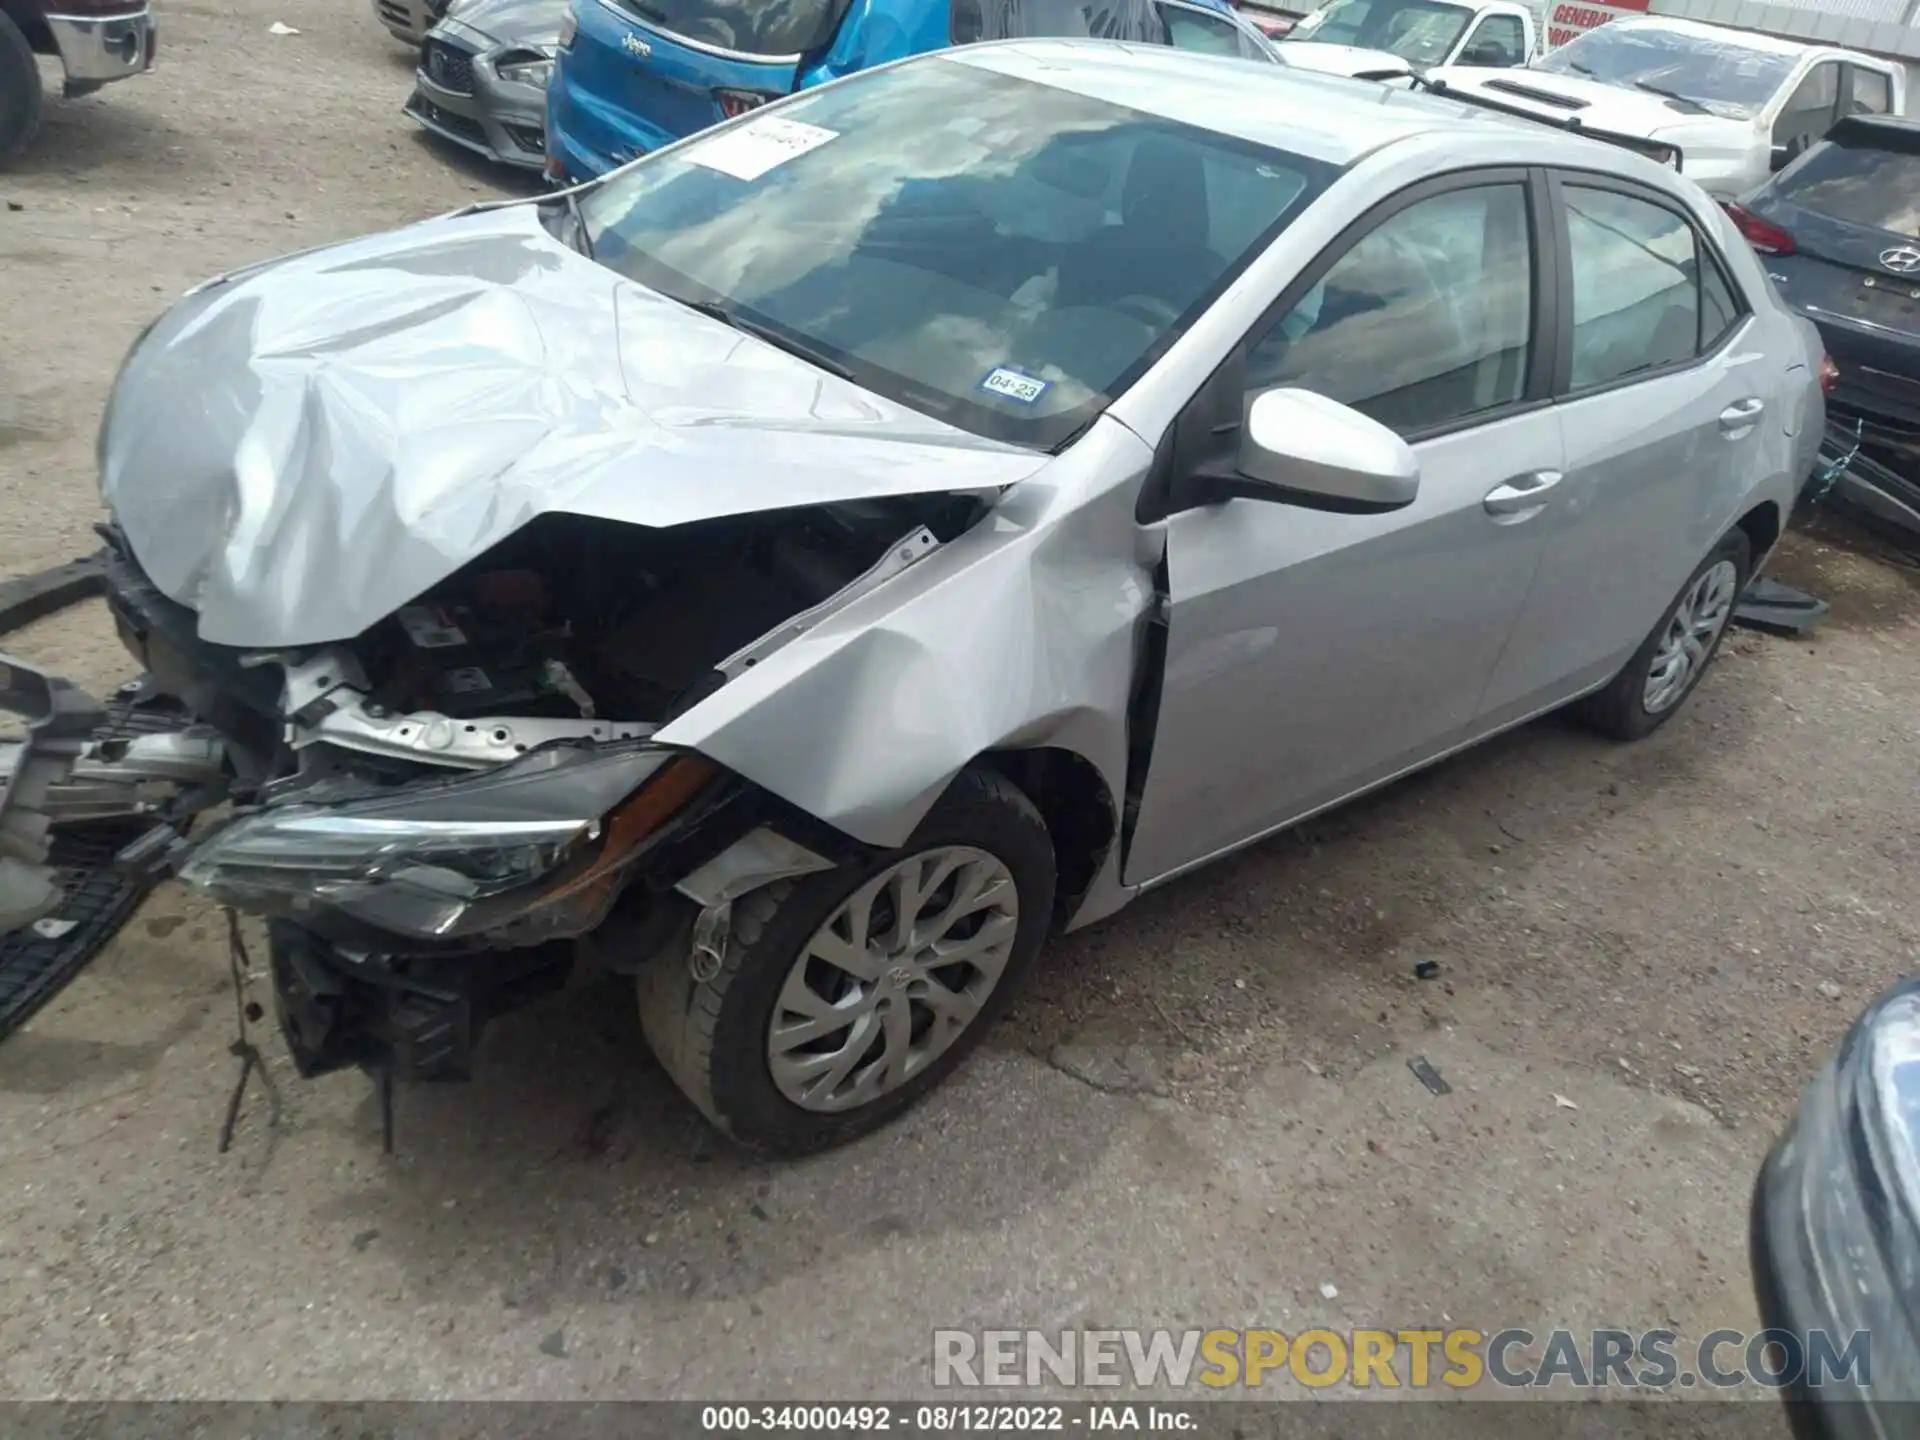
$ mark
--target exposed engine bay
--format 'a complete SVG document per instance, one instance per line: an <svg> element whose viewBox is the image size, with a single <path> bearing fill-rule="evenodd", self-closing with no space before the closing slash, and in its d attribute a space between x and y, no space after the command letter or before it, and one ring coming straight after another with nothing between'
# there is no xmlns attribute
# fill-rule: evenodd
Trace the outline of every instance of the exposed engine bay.
<svg viewBox="0 0 1920 1440"><path fill-rule="evenodd" d="M950 497L916 497L747 516L657 531L564 515L547 515L350 643L284 657L289 744L297 751L316 745L468 770L500 763L557 738L631 739L660 727L807 627L821 606L845 603L922 558L973 520L978 503Z"/></svg>

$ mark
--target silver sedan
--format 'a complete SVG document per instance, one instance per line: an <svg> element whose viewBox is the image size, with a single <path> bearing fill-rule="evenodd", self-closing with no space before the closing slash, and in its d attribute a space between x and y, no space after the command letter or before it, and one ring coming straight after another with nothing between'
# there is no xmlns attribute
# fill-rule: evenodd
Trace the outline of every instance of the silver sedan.
<svg viewBox="0 0 1920 1440"><path fill-rule="evenodd" d="M546 89L571 0L455 0L424 38L413 92L406 105L406 113L432 133L493 160L524 169L539 169L545 162Z"/></svg>
<svg viewBox="0 0 1920 1440"><path fill-rule="evenodd" d="M981 1037L1050 933L1102 920L1151 887L1537 715L1571 704L1605 737L1634 741L1670 720L1701 681L1739 595L1774 547L1824 428L1818 338L1778 302L1752 252L1696 186L1637 154L1423 95L1161 48L1035 40L962 48L851 76L688 139L571 193L488 206L227 276L193 293L136 345L110 398L101 445L115 613L155 685L207 719L232 817L175 848L184 878L229 905L271 917L280 1016L303 1072L359 1064L416 1076L465 1075L484 1020L587 971L631 975L649 1042L697 1107L741 1142L793 1154L866 1132L939 1083ZM92 803L141 750L87 770Z"/></svg>

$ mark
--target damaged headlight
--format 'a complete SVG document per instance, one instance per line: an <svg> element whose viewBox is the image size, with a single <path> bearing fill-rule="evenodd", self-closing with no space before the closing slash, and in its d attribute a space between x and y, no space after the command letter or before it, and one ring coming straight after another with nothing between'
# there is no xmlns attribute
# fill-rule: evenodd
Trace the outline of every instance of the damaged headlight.
<svg viewBox="0 0 1920 1440"><path fill-rule="evenodd" d="M288 803L242 817L209 837L182 867L180 878L244 909L301 912L323 904L377 926L422 937L445 937L477 928L465 921L489 900L546 878L588 850L601 836L603 816L675 758L670 752L636 748L609 752L556 746L482 775L408 788L390 797L325 806Z"/></svg>

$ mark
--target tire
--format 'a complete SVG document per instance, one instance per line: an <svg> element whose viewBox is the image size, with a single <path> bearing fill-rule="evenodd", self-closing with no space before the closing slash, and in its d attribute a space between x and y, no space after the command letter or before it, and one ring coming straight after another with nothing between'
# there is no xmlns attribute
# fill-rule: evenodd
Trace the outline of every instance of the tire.
<svg viewBox="0 0 1920 1440"><path fill-rule="evenodd" d="M1708 668L1731 622L1731 614L1751 575L1751 548L1745 533L1736 528L1723 537L1696 569L1626 666L1606 687L1576 703L1576 714L1592 728L1614 740L1631 741L1643 738L1665 723L1682 707ZM1707 577L1731 563L1733 570L1730 594L1725 596L1724 608L1709 606L1716 622L1709 639L1698 625L1692 627L1696 646L1683 648L1688 667L1669 694L1655 695L1652 682L1657 659L1664 663L1670 656L1668 645L1685 605L1707 596ZM1724 588L1717 581L1713 592Z"/></svg>
<svg viewBox="0 0 1920 1440"><path fill-rule="evenodd" d="M22 152L38 130L43 103L42 86L36 59L25 36L6 14L0 12L0 168Z"/></svg>
<svg viewBox="0 0 1920 1440"><path fill-rule="evenodd" d="M637 986L642 1027L650 1046L676 1084L720 1130L749 1148L787 1157L825 1150L871 1131L901 1113L951 1072L994 1023L1048 931L1056 879L1054 849L1044 822L1025 792L992 769L965 769L902 849L882 853L865 864L772 883L737 900L717 974L699 982L682 953L663 954L641 972ZM870 954L823 928L867 903L862 897L879 881L876 915L897 901L894 877L903 871L934 880L928 900L955 906L954 886L984 884L1002 874L1011 882L1015 914L1006 913L1005 885L992 885L986 895L999 898L951 921L954 934L979 929L956 944L978 941L998 975L982 985L970 962L926 966L907 953L873 961L870 985L823 960L802 958L824 943L849 956ZM793 1035L820 1025L820 1034L781 1055L778 1079L772 1037L777 1017ZM970 976L963 1004L977 1007L957 1029L939 1022L958 1002L950 983ZM820 1068L828 1056L847 1059L852 1068L828 1060L804 1105L795 1093L797 1069ZM872 1010L872 1018L833 1024L821 1004ZM918 1062L895 1038L909 1035L928 1050ZM932 985L948 992L937 1007L924 998ZM845 981L845 989L829 1002L818 991ZM858 1097L866 1081L889 1087ZM828 1093L840 1069L839 1096ZM861 1024L870 1039L854 1044ZM987 934L1011 938L985 945Z"/></svg>

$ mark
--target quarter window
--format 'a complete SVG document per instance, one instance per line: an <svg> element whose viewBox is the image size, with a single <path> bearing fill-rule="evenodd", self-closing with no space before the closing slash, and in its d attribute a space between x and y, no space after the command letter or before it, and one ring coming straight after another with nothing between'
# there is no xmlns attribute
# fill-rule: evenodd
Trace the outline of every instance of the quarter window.
<svg viewBox="0 0 1920 1440"><path fill-rule="evenodd" d="M1352 245L1248 352L1248 394L1278 386L1298 386L1342 402L1405 434L1440 426L1518 401L1525 391L1534 283L1526 194L1519 183L1450 190L1396 212Z"/></svg>
<svg viewBox="0 0 1920 1440"><path fill-rule="evenodd" d="M1690 360L1716 345L1741 315L1740 305L1722 272L1704 251L1695 229L1677 213L1642 199L1616 192L1571 185L1563 187L1573 281L1572 389L1579 390Z"/></svg>

